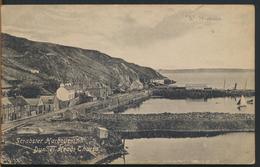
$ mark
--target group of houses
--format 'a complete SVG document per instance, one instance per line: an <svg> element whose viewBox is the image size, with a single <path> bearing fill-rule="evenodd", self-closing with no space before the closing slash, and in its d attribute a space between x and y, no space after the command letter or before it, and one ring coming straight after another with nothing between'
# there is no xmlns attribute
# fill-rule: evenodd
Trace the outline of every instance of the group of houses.
<svg viewBox="0 0 260 167"><path fill-rule="evenodd" d="M1 108L2 108L1 123L5 123L37 115L55 111L75 105L83 103L90 102L100 99L104 99L111 95L112 93L111 89L98 84L94 87L89 88L84 90L76 87L76 86L69 83L64 84L60 84L60 86L56 91L55 95L50 95L42 96L35 98L24 98L23 96L9 97L6 96L2 97L2 101Z"/></svg>
<svg viewBox="0 0 260 167"><path fill-rule="evenodd" d="M1 106L2 112L1 122L5 123L21 119L28 117L34 116L45 113L54 111L57 109L55 103L55 96L41 96L38 98L25 98L21 96L17 96L15 97L2 97L2 102Z"/></svg>

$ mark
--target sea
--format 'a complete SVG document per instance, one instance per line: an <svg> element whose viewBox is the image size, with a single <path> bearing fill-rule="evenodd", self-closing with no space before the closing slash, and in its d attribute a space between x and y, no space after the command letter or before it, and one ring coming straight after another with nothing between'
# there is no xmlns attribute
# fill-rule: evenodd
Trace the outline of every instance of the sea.
<svg viewBox="0 0 260 167"><path fill-rule="evenodd" d="M111 161L110 164L253 164L255 160L255 133L253 132L231 133L208 137L162 138L151 138L125 139L125 146L128 154L122 156ZM222 98L200 99L195 100L189 99L174 99L152 98L142 103L137 107L127 109L123 112L119 113L108 112L107 114L139 114L162 113L166 112L175 113L200 112L214 112L237 113L244 113L255 114L255 104L249 105L242 109L238 109L236 104L238 100L237 98ZM237 84L237 89L255 89L255 75L254 71L232 71L228 70L216 71L187 71L174 71L160 72L165 76L176 81L179 85L192 84L205 84L213 88L218 88L233 89L235 84ZM255 103L255 97L246 97L247 100L252 99Z"/></svg>

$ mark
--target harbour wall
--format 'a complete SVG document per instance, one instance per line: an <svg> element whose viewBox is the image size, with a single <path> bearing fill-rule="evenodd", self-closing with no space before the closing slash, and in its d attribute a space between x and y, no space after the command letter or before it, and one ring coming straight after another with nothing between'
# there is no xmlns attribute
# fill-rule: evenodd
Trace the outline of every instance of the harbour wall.
<svg viewBox="0 0 260 167"><path fill-rule="evenodd" d="M95 122L103 126L112 131L117 132L125 138L157 137L185 137L208 136L217 135L222 133L239 132L254 132L255 128L255 118L253 114L241 114L219 113L199 112L197 113L172 113L150 114L112 114L90 113L86 114L84 118L81 118L82 121L86 121Z"/></svg>
<svg viewBox="0 0 260 167"><path fill-rule="evenodd" d="M152 95L155 96L167 98L178 99L182 99L191 98L196 99L203 98L207 98L226 97L238 97L242 95L245 96L253 96L255 95L255 91L253 90L233 90L215 89L202 89L198 90L194 89L179 89L167 87L165 88L154 88L152 91Z"/></svg>
<svg viewBox="0 0 260 167"><path fill-rule="evenodd" d="M133 106L140 103L145 100L149 99L151 95L151 91L147 90L141 90L143 91L138 91L110 96L107 98L103 100L86 103L74 106L68 109L74 109L78 111L83 114L91 112L103 112L115 110L119 110L124 109L124 108L129 106Z"/></svg>

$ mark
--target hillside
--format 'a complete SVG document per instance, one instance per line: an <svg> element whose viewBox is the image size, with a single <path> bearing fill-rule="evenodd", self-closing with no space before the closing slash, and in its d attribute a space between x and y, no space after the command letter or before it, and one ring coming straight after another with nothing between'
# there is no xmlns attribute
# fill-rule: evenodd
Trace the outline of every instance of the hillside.
<svg viewBox="0 0 260 167"><path fill-rule="evenodd" d="M61 82L66 82L86 84L91 85L99 83L114 88L121 87L125 89L144 82L151 79L162 78L163 76L151 68L145 67L130 63L118 58L114 58L110 56L95 50L90 50L72 47L49 43L31 41L24 38L17 37L6 34L2 34L2 38L3 42L2 46L3 58L3 78L5 81L16 80L20 80L23 82L28 81L47 82L51 79ZM39 73L32 71L37 69Z"/></svg>

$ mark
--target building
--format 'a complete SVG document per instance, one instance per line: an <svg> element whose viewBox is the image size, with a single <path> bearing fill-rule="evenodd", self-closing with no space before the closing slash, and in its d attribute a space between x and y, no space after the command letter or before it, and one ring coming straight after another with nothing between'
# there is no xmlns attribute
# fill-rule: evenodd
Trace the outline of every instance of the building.
<svg viewBox="0 0 260 167"><path fill-rule="evenodd" d="M1 84L2 96L7 96L7 94L13 87L13 86L6 82L7 81L1 80Z"/></svg>
<svg viewBox="0 0 260 167"><path fill-rule="evenodd" d="M33 69L32 69L29 71L33 74L38 74L39 72L39 70Z"/></svg>
<svg viewBox="0 0 260 167"><path fill-rule="evenodd" d="M105 128L101 127L97 127L96 130L96 134L99 139L104 139L108 138L108 130Z"/></svg>
<svg viewBox="0 0 260 167"><path fill-rule="evenodd" d="M54 98L56 97L52 96L40 96L40 98L43 103L43 110L46 112L50 112L54 111Z"/></svg>
<svg viewBox="0 0 260 167"><path fill-rule="evenodd" d="M15 119L14 111L14 107L12 103L11 103L7 97L3 97L2 99L1 97L1 115L2 113L1 118L1 122L4 123L11 121Z"/></svg>
<svg viewBox="0 0 260 167"><path fill-rule="evenodd" d="M94 100L96 96L97 99L106 99L110 94L111 96L112 92L110 88L108 87L91 87L93 88L88 88L86 92L88 92L89 96L90 96L94 97Z"/></svg>
<svg viewBox="0 0 260 167"><path fill-rule="evenodd" d="M162 79L152 79L150 82L156 85L163 85L164 84L164 80Z"/></svg>
<svg viewBox="0 0 260 167"><path fill-rule="evenodd" d="M133 81L128 90L131 91L136 90L140 90L144 89L144 85L138 80L134 80L136 81Z"/></svg>
<svg viewBox="0 0 260 167"><path fill-rule="evenodd" d="M172 89L179 90L185 90L186 89L186 85L184 84L170 84L168 87Z"/></svg>
<svg viewBox="0 0 260 167"><path fill-rule="evenodd" d="M75 89L70 85L72 84L60 84L60 87L57 89L56 94L57 98L62 101L67 101L71 100L75 98Z"/></svg>
<svg viewBox="0 0 260 167"><path fill-rule="evenodd" d="M164 84L167 84L168 85L176 83L176 81L168 79L167 77L165 80L164 78Z"/></svg>
<svg viewBox="0 0 260 167"><path fill-rule="evenodd" d="M27 98L25 99L30 106L30 111L29 116L33 116L44 113L44 106L42 101L41 98Z"/></svg>
<svg viewBox="0 0 260 167"><path fill-rule="evenodd" d="M168 79L169 78L165 78L163 79L152 79L150 82L155 85L168 85L176 83L176 81Z"/></svg>
<svg viewBox="0 0 260 167"><path fill-rule="evenodd" d="M25 99L21 96L18 96L14 97L10 97L8 98L10 102L11 102L14 107L14 120L24 118L30 116L30 106Z"/></svg>
<svg viewBox="0 0 260 167"><path fill-rule="evenodd" d="M92 101L94 101L94 97L87 91L83 93L80 93L79 95L79 99L80 103L94 102Z"/></svg>

